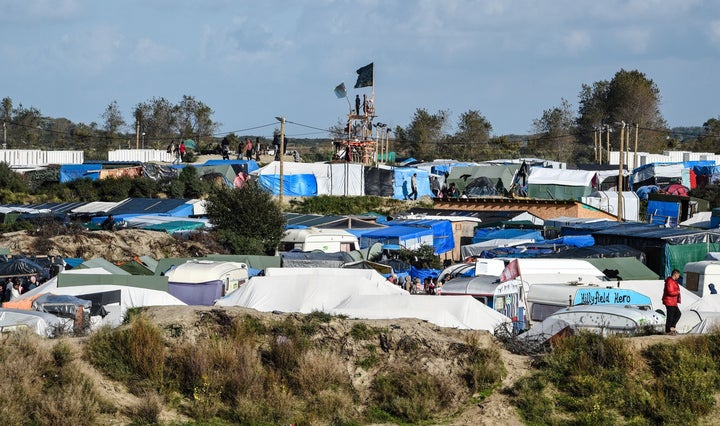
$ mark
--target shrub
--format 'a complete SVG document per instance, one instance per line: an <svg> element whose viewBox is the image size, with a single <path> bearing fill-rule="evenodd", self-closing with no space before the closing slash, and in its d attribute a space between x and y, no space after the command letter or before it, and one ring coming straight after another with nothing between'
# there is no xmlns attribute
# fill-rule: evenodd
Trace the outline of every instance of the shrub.
<svg viewBox="0 0 720 426"><path fill-rule="evenodd" d="M292 375L293 391L298 394L307 397L318 393L327 389L335 389L349 392L351 388L351 382L349 374L345 368L343 361L337 354L327 351L309 350L300 357L297 368Z"/></svg>
<svg viewBox="0 0 720 426"><path fill-rule="evenodd" d="M512 387L506 390L510 397L513 403L518 409L521 416L528 424L537 425L544 425L553 424L554 404L549 392L547 392L548 383L545 376L539 372L528 376L523 377L514 383Z"/></svg>
<svg viewBox="0 0 720 426"><path fill-rule="evenodd" d="M376 331L370 327L366 323L359 322L352 325L350 332L350 335L353 339L358 340L367 340L372 338L376 335Z"/></svg>
<svg viewBox="0 0 720 426"><path fill-rule="evenodd" d="M499 351L495 348L486 348L480 347L477 338L471 337L468 340L468 352L464 376L467 385L471 392L484 392L490 390L500 382L506 373L504 365L500 357Z"/></svg>
<svg viewBox="0 0 720 426"><path fill-rule="evenodd" d="M130 415L135 423L144 425L157 424L159 423L159 418L162 411L162 397L156 392L147 392L139 396L139 402L131 410Z"/></svg>
<svg viewBox="0 0 720 426"><path fill-rule="evenodd" d="M378 374L372 382L372 404L378 409L404 422L416 422L429 419L434 415L453 408L457 402L456 397L459 392L452 386L453 382L446 377L440 377L427 371L423 371L407 366L392 366L388 372Z"/></svg>
<svg viewBox="0 0 720 426"><path fill-rule="evenodd" d="M103 328L89 338L87 349L87 354L90 361L113 379L133 384L148 382L155 387L161 387L163 383L165 356L165 345L159 329L141 315L132 319L127 327L115 329Z"/></svg>
<svg viewBox="0 0 720 426"><path fill-rule="evenodd" d="M231 189L223 188L212 191L207 200L207 214L219 241L235 254L274 254L284 231L286 221L279 205L275 202L270 194L264 191L254 182L249 182L240 189Z"/></svg>

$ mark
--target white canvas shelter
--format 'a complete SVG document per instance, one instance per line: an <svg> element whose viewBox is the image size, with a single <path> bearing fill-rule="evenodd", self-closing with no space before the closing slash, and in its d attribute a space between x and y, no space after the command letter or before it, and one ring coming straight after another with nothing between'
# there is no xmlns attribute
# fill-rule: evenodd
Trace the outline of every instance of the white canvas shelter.
<svg viewBox="0 0 720 426"><path fill-rule="evenodd" d="M570 186L591 187L593 179L597 177L597 172L589 171L562 169L552 169L548 168L532 167L528 179L528 184L541 185L557 185Z"/></svg>
<svg viewBox="0 0 720 426"><path fill-rule="evenodd" d="M509 318L497 312L470 296L435 297L431 296L417 296L407 297L396 295L380 296L356 295L347 299L329 312L335 315L346 315L352 318L365 319L393 319L408 318L424 320L441 327L478 330L483 330L493 333L496 327L504 323L510 322Z"/></svg>
<svg viewBox="0 0 720 426"><path fill-rule="evenodd" d="M34 289L21 295L20 299L30 298L35 295L48 293L60 295L69 295L76 296L88 294L108 292L117 290L121 290L121 300L119 304L104 306L109 314L102 319L94 318L91 327L95 328L103 325L116 326L121 324L126 311L131 308L149 306L186 305L182 301L164 291L125 286L109 285L89 285L61 287L57 287L57 276ZM86 269L77 269L60 272L64 275L83 274L98 274L113 275L101 268L90 268Z"/></svg>
<svg viewBox="0 0 720 426"><path fill-rule="evenodd" d="M75 208L70 211L73 213L102 214L105 214L118 206L128 200L127 199L122 201L116 202L106 202L98 201L90 202L81 206Z"/></svg>
<svg viewBox="0 0 720 426"><path fill-rule="evenodd" d="M349 269L327 268L267 268L265 271L265 277L274 277L301 276L314 277L312 279L332 279L334 280L346 278L363 278L375 284L381 288L387 287L389 289L398 287L391 283L384 277L374 269Z"/></svg>
<svg viewBox="0 0 720 426"><path fill-rule="evenodd" d="M52 337L56 328L64 326L62 320L54 315L48 313L30 310L16 309L0 309L0 333L15 331L25 328L29 329L41 336L46 337Z"/></svg>
<svg viewBox="0 0 720 426"><path fill-rule="evenodd" d="M352 295L373 295L386 296L395 294L410 297L408 292L386 281L379 283L360 276L359 270L327 269L328 273L320 275L306 275L302 274L253 277L236 291L218 300L215 305L224 306L242 306L265 312L279 311L288 312L310 313L314 311L320 311L327 312Z"/></svg>

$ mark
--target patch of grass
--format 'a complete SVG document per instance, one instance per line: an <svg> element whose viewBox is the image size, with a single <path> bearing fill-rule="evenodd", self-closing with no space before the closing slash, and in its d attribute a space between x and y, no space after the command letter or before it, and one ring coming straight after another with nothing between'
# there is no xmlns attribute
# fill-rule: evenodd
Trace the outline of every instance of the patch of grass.
<svg viewBox="0 0 720 426"><path fill-rule="evenodd" d="M162 409L162 397L156 392L148 392L140 396L138 404L133 408L129 414L132 419L134 424L141 425L152 425L159 424L159 420Z"/></svg>
<svg viewBox="0 0 720 426"><path fill-rule="evenodd" d="M474 335L470 335L467 340L468 351L465 371L463 376L471 393L480 393L489 391L496 386L500 382L507 372L501 359L499 350L493 347L489 348L484 348L480 346L478 338Z"/></svg>
<svg viewBox="0 0 720 426"><path fill-rule="evenodd" d="M368 340L375 337L377 335L377 331L373 328L367 325L366 323L359 322L352 325L350 332L350 335L353 339L358 340Z"/></svg>
<svg viewBox="0 0 720 426"><path fill-rule="evenodd" d="M409 366L400 365L391 367L387 372L378 374L374 379L372 385L372 406L403 422L417 422L427 420L447 410L451 410L457 403L458 389L453 386L454 382L447 377L441 377L426 371L422 371Z"/></svg>
<svg viewBox="0 0 720 426"><path fill-rule="evenodd" d="M547 391L548 386L548 382L545 375L538 373L523 377L516 381L513 386L505 391L510 396L513 403L517 408L523 419L530 425L550 425L558 423L553 421L554 413L554 402L550 392Z"/></svg>
<svg viewBox="0 0 720 426"><path fill-rule="evenodd" d="M159 329L141 315L133 318L128 326L116 329L103 328L89 338L86 349L88 358L91 363L113 379L125 382L148 383L157 388L163 385L165 361L165 344Z"/></svg>

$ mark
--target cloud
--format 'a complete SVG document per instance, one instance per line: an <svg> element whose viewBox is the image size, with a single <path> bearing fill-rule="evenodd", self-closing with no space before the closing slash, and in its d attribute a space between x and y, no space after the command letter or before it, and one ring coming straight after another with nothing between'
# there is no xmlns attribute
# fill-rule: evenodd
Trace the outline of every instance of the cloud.
<svg viewBox="0 0 720 426"><path fill-rule="evenodd" d="M21 23L30 21L35 22L65 20L74 18L83 11L79 0L25 0L21 1L9 0L0 0L0 22L17 22Z"/></svg>
<svg viewBox="0 0 720 426"><path fill-rule="evenodd" d="M136 43L133 49L131 58L138 63L147 64L167 63L179 59L182 55L176 48L164 45L147 38L141 38Z"/></svg>
<svg viewBox="0 0 720 426"><path fill-rule="evenodd" d="M58 41L50 45L49 55L54 63L54 67L58 66L68 69L96 72L103 69L117 60L119 51L122 45L124 37L121 32L112 27L96 27L81 31L62 34Z"/></svg>
<svg viewBox="0 0 720 426"><path fill-rule="evenodd" d="M590 48L591 44L591 36L585 31L575 30L570 32L564 37L563 43L567 51L572 54L580 53L585 51Z"/></svg>
<svg viewBox="0 0 720 426"><path fill-rule="evenodd" d="M709 23L707 31L711 42L719 47L720 47L720 20L716 20Z"/></svg>

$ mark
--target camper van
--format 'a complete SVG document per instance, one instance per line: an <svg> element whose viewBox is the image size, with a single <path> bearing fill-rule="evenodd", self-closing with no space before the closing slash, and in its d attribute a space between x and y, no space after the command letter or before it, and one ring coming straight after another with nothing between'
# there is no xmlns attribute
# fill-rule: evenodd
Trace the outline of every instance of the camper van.
<svg viewBox="0 0 720 426"><path fill-rule="evenodd" d="M248 268L245 263L237 262L202 260L192 260L172 268L165 273L168 278L168 292L189 305L212 305L214 301L236 290L249 279Z"/></svg>
<svg viewBox="0 0 720 426"><path fill-rule="evenodd" d="M684 268L684 273L683 286L688 290L694 293L699 297L703 297L710 294L714 290L716 293L720 284L720 261L709 260L693 262L687 263Z"/></svg>
<svg viewBox="0 0 720 426"><path fill-rule="evenodd" d="M650 297L633 290L614 287L603 287L595 285L542 284L534 284L529 286L527 294L527 305L530 321L535 322L542 321L559 310L572 306L583 305L630 305L652 310L653 305Z"/></svg>
<svg viewBox="0 0 720 426"><path fill-rule="evenodd" d="M303 251L311 251L318 250L326 253L347 252L359 249L359 243L357 237L343 230L331 229L303 228L305 229L291 229L287 230L281 239L278 249L281 252L286 252L294 250Z"/></svg>

